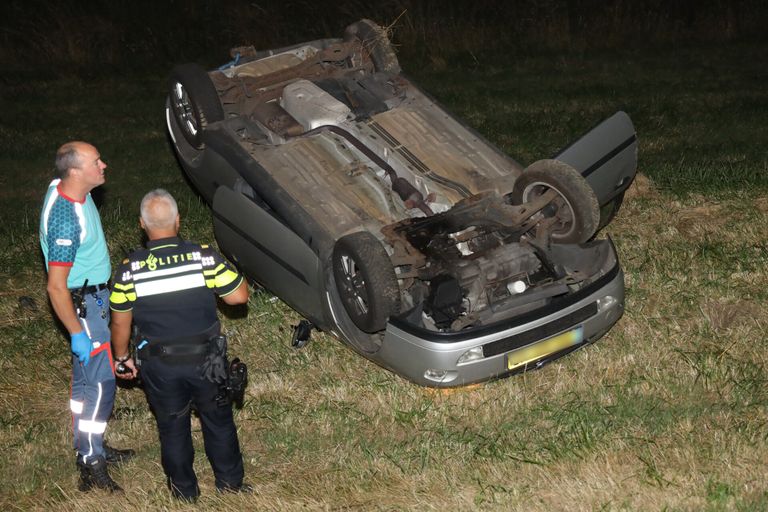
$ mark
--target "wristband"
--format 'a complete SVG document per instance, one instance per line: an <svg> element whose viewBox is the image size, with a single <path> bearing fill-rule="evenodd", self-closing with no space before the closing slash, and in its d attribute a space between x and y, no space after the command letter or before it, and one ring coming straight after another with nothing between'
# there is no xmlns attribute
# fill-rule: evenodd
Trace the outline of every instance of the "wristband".
<svg viewBox="0 0 768 512"><path fill-rule="evenodd" d="M131 355L129 354L123 357L118 357L114 358L114 361L120 363L124 363L130 359L131 359Z"/></svg>

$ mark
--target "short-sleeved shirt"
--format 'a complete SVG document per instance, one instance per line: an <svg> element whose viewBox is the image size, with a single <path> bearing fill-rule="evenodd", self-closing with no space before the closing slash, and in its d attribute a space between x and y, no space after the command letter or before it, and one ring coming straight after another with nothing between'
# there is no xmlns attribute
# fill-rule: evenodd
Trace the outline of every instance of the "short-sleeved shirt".
<svg viewBox="0 0 768 512"><path fill-rule="evenodd" d="M47 269L51 266L64 266L71 267L67 282L69 288L80 288L86 279L90 285L105 283L110 279L111 269L108 251L98 211L89 192L83 201L78 201L67 196L60 191L60 179L55 179L50 184L44 200L39 229L40 242Z"/></svg>
<svg viewBox="0 0 768 512"><path fill-rule="evenodd" d="M182 240L176 237L148 241L147 248L132 252L116 270L110 301L110 308L117 312L132 311L134 321L143 336L163 338L192 336L208 329L218 321L216 309L216 295L225 296L235 291L240 285L243 279L219 253L208 246Z"/></svg>

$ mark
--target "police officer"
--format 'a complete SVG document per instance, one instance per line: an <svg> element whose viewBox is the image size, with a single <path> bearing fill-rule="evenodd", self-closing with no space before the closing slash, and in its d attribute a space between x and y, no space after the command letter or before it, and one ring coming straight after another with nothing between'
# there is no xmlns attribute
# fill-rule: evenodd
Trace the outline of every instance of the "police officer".
<svg viewBox="0 0 768 512"><path fill-rule="evenodd" d="M75 432L74 441L80 473L79 490L86 491L95 486L110 491L121 490L107 472L107 463L119 463L131 457L134 451L112 449L104 444L103 437L114 402L115 387L109 331L108 284L111 270L109 257L99 215L90 193L92 189L104 183L106 166L95 146L84 142L74 141L62 145L56 153L55 168L58 177L51 182L44 200L40 223L40 242L48 273L47 290L54 312L70 334L73 370L70 404Z"/></svg>
<svg viewBox="0 0 768 512"><path fill-rule="evenodd" d="M148 400L155 414L160 438L162 463L172 495L180 499L194 501L200 493L192 463L194 455L190 426L190 412L192 405L199 412L207 457L212 465L217 490L239 492L252 490L243 481L244 470L231 405L219 399L220 386L202 376L201 368L216 346L212 341L221 332L216 309L216 294L227 304L242 304L248 301L247 283L216 251L207 246L181 240L178 236L179 218L176 202L166 190L157 189L146 194L141 203L141 225L148 237L147 248L131 253L116 272L110 302L112 312L112 341L117 363L124 365L126 373L117 375L122 378L135 378L140 369ZM141 363L139 368L128 352L132 320L138 330L137 360Z"/></svg>

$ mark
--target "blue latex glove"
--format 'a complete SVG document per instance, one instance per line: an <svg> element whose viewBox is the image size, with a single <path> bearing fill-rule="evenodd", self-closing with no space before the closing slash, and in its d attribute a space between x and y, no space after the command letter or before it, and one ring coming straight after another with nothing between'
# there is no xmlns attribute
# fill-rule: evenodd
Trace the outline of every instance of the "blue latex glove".
<svg viewBox="0 0 768 512"><path fill-rule="evenodd" d="M83 366L87 366L90 359L90 355L92 343L90 338L85 331L83 331L71 335L71 351L76 355Z"/></svg>

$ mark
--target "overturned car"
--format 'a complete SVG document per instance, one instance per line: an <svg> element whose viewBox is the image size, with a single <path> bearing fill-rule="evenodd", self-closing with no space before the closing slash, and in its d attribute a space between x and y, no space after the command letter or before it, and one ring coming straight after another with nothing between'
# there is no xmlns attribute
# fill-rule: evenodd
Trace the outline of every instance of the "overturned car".
<svg viewBox="0 0 768 512"><path fill-rule="evenodd" d="M171 75L166 113L168 128L177 156L188 178L212 207L218 245L248 276L278 296L319 329L333 334L365 357L418 384L436 387L460 386L538 367L603 336L622 315L624 300L623 274L610 239L596 239L595 234L613 218L636 171L636 134L628 115L618 111L558 154L523 167L453 116L404 76L384 30L368 19L349 25L342 38L319 40L259 53L249 46L232 50L233 62L210 72L193 63L176 66Z"/></svg>

